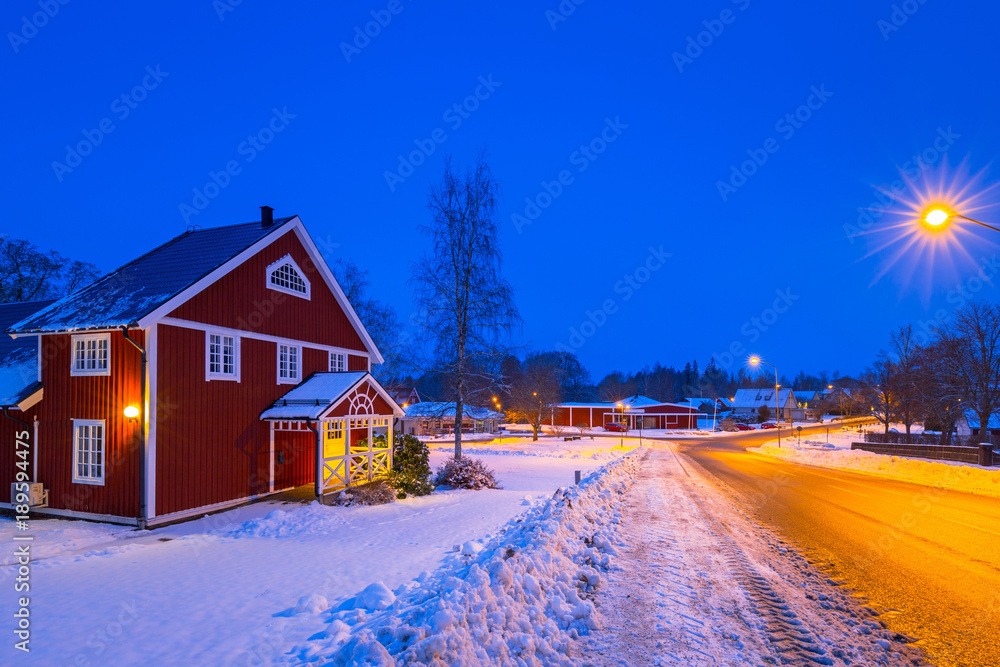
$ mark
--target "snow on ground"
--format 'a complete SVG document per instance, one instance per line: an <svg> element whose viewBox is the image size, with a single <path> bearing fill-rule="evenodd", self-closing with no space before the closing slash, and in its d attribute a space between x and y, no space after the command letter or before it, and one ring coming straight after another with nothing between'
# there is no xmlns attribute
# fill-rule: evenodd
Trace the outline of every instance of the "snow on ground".
<svg viewBox="0 0 1000 667"><path fill-rule="evenodd" d="M443 491L382 506L349 508L271 501L255 503L193 521L143 532L112 525L54 519L32 519L32 663L46 664L268 664L280 658L281 652L316 633L316 610L337 606L378 582L391 591L413 581L422 573L451 562L454 545L478 544L519 514L547 505L556 488L572 486L575 469L587 475L622 450L592 451L589 441L580 452L560 441L566 456L517 456L494 454L480 456L497 473L503 490ZM8 549L0 573L0 585L9 585L15 570ZM0 540L12 545L13 521L0 518ZM0 614L12 609L11 596L0 598ZM449 455L437 450L430 456L435 467Z"/></svg>
<svg viewBox="0 0 1000 667"><path fill-rule="evenodd" d="M748 448L749 451L797 463L833 468L874 476L915 483L940 488L996 497L1000 497L1000 468L955 462L937 461L917 458L883 455L850 449L853 442L859 442L863 440L856 430L844 431L831 431L829 436L815 434L801 439L783 438L779 448L777 441L769 442L759 447Z"/></svg>
<svg viewBox="0 0 1000 667"><path fill-rule="evenodd" d="M583 665L778 665L925 665L919 652L906 644L912 640L884 629L874 614L760 524L743 513L740 508L690 466L685 466L670 446L650 448L621 513L620 539L624 542L595 600L602 628L579 640Z"/></svg>
<svg viewBox="0 0 1000 667"><path fill-rule="evenodd" d="M322 601L310 608L310 600L305 598L294 612L312 617L314 634L293 646L287 662L328 661L335 665L381 664L524 664L579 665L571 652L574 639L598 629L597 613L593 600L616 552L621 501L638 467L638 457L633 455L611 463L578 485L558 492L487 539L467 543L433 574L425 574L393 591L377 584L328 611Z"/></svg>

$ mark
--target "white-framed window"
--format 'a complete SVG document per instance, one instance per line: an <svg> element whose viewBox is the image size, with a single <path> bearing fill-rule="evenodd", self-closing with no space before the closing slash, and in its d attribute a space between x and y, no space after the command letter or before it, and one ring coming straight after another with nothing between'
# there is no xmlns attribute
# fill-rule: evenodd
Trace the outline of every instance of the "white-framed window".
<svg viewBox="0 0 1000 667"><path fill-rule="evenodd" d="M266 280L268 288L306 299L311 299L311 286L303 271L289 254L268 266L266 270Z"/></svg>
<svg viewBox="0 0 1000 667"><path fill-rule="evenodd" d="M277 375L279 384L288 383L296 383L300 380L301 354L301 349L299 346L287 344L278 344L278 360Z"/></svg>
<svg viewBox="0 0 1000 667"><path fill-rule="evenodd" d="M329 352L329 372L343 372L347 370L346 361L346 354L343 353Z"/></svg>
<svg viewBox="0 0 1000 667"><path fill-rule="evenodd" d="M72 347L71 376L97 376L110 374L110 333L72 335Z"/></svg>
<svg viewBox="0 0 1000 667"><path fill-rule="evenodd" d="M206 380L240 380L240 373L239 336L218 332L206 331Z"/></svg>
<svg viewBox="0 0 1000 667"><path fill-rule="evenodd" d="M73 483L104 485L105 479L105 454L106 428L104 420L73 420Z"/></svg>

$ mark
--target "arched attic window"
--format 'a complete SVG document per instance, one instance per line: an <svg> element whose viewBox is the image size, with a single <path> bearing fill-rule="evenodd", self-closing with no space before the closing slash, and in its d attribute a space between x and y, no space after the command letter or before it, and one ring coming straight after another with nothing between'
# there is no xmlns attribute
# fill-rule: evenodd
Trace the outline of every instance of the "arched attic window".
<svg viewBox="0 0 1000 667"><path fill-rule="evenodd" d="M307 299L311 299L311 288L310 283L291 255L287 255L267 267L266 274L267 288Z"/></svg>

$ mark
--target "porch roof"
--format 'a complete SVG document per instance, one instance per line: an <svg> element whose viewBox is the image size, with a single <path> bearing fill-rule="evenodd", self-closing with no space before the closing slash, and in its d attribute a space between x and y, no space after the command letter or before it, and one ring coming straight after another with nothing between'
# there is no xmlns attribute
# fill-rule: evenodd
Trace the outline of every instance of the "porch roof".
<svg viewBox="0 0 1000 667"><path fill-rule="evenodd" d="M403 412L369 372L327 372L315 373L292 389L261 413L260 420L312 420L320 418L323 414L340 402L356 387L366 380L390 403L396 416L402 416Z"/></svg>

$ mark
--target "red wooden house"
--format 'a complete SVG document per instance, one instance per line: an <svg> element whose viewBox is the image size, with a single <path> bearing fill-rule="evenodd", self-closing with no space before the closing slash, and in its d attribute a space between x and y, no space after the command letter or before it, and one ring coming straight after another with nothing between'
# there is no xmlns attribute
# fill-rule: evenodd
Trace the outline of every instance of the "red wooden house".
<svg viewBox="0 0 1000 667"><path fill-rule="evenodd" d="M0 404L7 418L0 423L0 505L11 507L11 485L17 473L15 446L26 430L30 435L30 478L48 493L47 507L32 508L42 512L146 526L198 514L313 482L319 495L386 471L391 461L392 422L403 412L370 373L371 365L383 359L298 217L273 218L270 207L262 207L261 221L186 232L70 296L57 301L0 306L0 326L14 338L0 346Z"/></svg>

